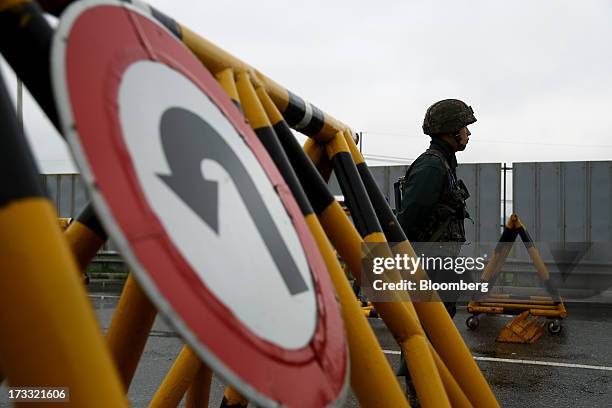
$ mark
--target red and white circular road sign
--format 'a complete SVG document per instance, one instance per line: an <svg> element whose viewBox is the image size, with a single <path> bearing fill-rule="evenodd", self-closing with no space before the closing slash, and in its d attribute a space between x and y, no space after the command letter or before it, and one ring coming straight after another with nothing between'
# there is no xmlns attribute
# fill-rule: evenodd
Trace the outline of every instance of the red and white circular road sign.
<svg viewBox="0 0 612 408"><path fill-rule="evenodd" d="M259 405L309 407L334 405L342 401L347 382L347 356L343 326L333 290L321 255L293 196L258 139L216 81L179 40L144 11L122 1L76 1L62 16L52 44L52 81L62 125L99 217L140 283L160 311L212 370L234 384L246 397Z"/></svg>

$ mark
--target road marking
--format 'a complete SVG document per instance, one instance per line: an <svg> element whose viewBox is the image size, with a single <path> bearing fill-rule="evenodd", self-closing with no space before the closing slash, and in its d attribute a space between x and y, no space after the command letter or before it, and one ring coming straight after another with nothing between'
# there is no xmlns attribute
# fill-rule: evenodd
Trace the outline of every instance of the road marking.
<svg viewBox="0 0 612 408"><path fill-rule="evenodd" d="M93 294L89 294L88 297L95 299L101 299L99 300L110 299L118 299L121 297L118 295L104 295L100 294L100 295Z"/></svg>
<svg viewBox="0 0 612 408"><path fill-rule="evenodd" d="M586 369L604 371L612 371L612 367L606 366L600 366L580 364L566 363L553 362L533 360L499 358L487 357L474 356L474 360L481 361L500 362L516 364L536 365L557 367L572 368ZM392 350L383 350L384 354L395 355L399 355L402 353L400 351Z"/></svg>
<svg viewBox="0 0 612 408"><path fill-rule="evenodd" d="M571 368L589 369L593 370L608 371L612 371L612 367L606 366L600 366L579 364L567 363L563 363L543 361L532 360L512 359L498 358L486 357L481 357L475 356L474 359L480 361L490 361L511 363L518 364L538 365L545 366L549 366Z"/></svg>

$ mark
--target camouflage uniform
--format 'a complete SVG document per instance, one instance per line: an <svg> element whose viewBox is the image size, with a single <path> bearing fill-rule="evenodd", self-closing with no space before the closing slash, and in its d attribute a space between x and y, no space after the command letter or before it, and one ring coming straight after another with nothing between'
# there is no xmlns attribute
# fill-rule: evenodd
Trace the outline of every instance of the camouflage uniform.
<svg viewBox="0 0 612 408"><path fill-rule="evenodd" d="M398 213L398 219L410 241L417 242L465 242L465 232L463 222L468 215L465 209L465 200L470 196L462 181L457 179L456 172L457 162L452 146L442 139L434 138L431 142L429 149L416 159L407 172L402 183L402 198L401 207Z"/></svg>
<svg viewBox="0 0 612 408"><path fill-rule="evenodd" d="M461 180L457 179L456 172L457 162L453 146L437 135L452 133L459 142L458 130L476 121L471 107L456 99L447 99L435 103L426 111L423 127L424 133L432 137L430 147L415 160L400 183L401 197L401 206L397 212L398 220L408 238L415 246L415 251L419 256L422 252L427 256L458 256L462 244L465 240L464 220L468 217L465 201L469 196L467 189ZM459 275L450 271L427 270L430 279L437 282L450 282L460 279ZM450 293L443 296L444 304L451 317L455 315L457 294ZM405 377L411 400L415 397L413 386L409 376ZM442 249L432 250L432 244L420 244L418 243L445 242ZM407 371L403 355L398 375L406 375Z"/></svg>
<svg viewBox="0 0 612 408"><path fill-rule="evenodd" d="M462 181L457 179L456 172L457 164L452 146L442 139L434 138L428 150L415 161L404 178L401 207L398 213L398 219L408 238L412 243L417 254L423 254L427 256L454 257L458 256L465 238L464 219L468 217L465 200L470 196ZM460 276L451 271L428 269L428 275L434 282L451 282L459 280ZM442 299L452 318L456 311L455 303L459 293L443 292ZM445 242L443 246L424 244L431 242Z"/></svg>

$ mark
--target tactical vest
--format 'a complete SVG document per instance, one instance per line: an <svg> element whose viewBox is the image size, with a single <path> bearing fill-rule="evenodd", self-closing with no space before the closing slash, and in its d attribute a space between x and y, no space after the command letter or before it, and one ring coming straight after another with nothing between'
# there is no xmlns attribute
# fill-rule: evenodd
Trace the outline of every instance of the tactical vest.
<svg viewBox="0 0 612 408"><path fill-rule="evenodd" d="M462 180L456 178L443 154L435 149L429 149L422 154L436 156L441 160L447 170L448 184L445 188L440 199L434 206L427 217L415 226L406 232L410 241L417 242L466 242L465 236L464 219L470 218L466 206L466 201L469 196L469 192ZM413 166L410 166L403 180L407 181ZM402 195L405 191L405 183L400 183Z"/></svg>

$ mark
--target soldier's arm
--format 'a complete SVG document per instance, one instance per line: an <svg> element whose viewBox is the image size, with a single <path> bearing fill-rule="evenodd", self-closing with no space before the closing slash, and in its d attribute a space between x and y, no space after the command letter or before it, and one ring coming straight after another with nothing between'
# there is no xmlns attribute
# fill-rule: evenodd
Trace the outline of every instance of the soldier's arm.
<svg viewBox="0 0 612 408"><path fill-rule="evenodd" d="M428 163L420 164L411 171L406 182L401 204L401 208L398 214L398 220L401 226L407 231L412 227L419 225L424 218L426 218L433 207L440 198L443 191L444 185L447 180L447 176L444 169L439 166Z"/></svg>

